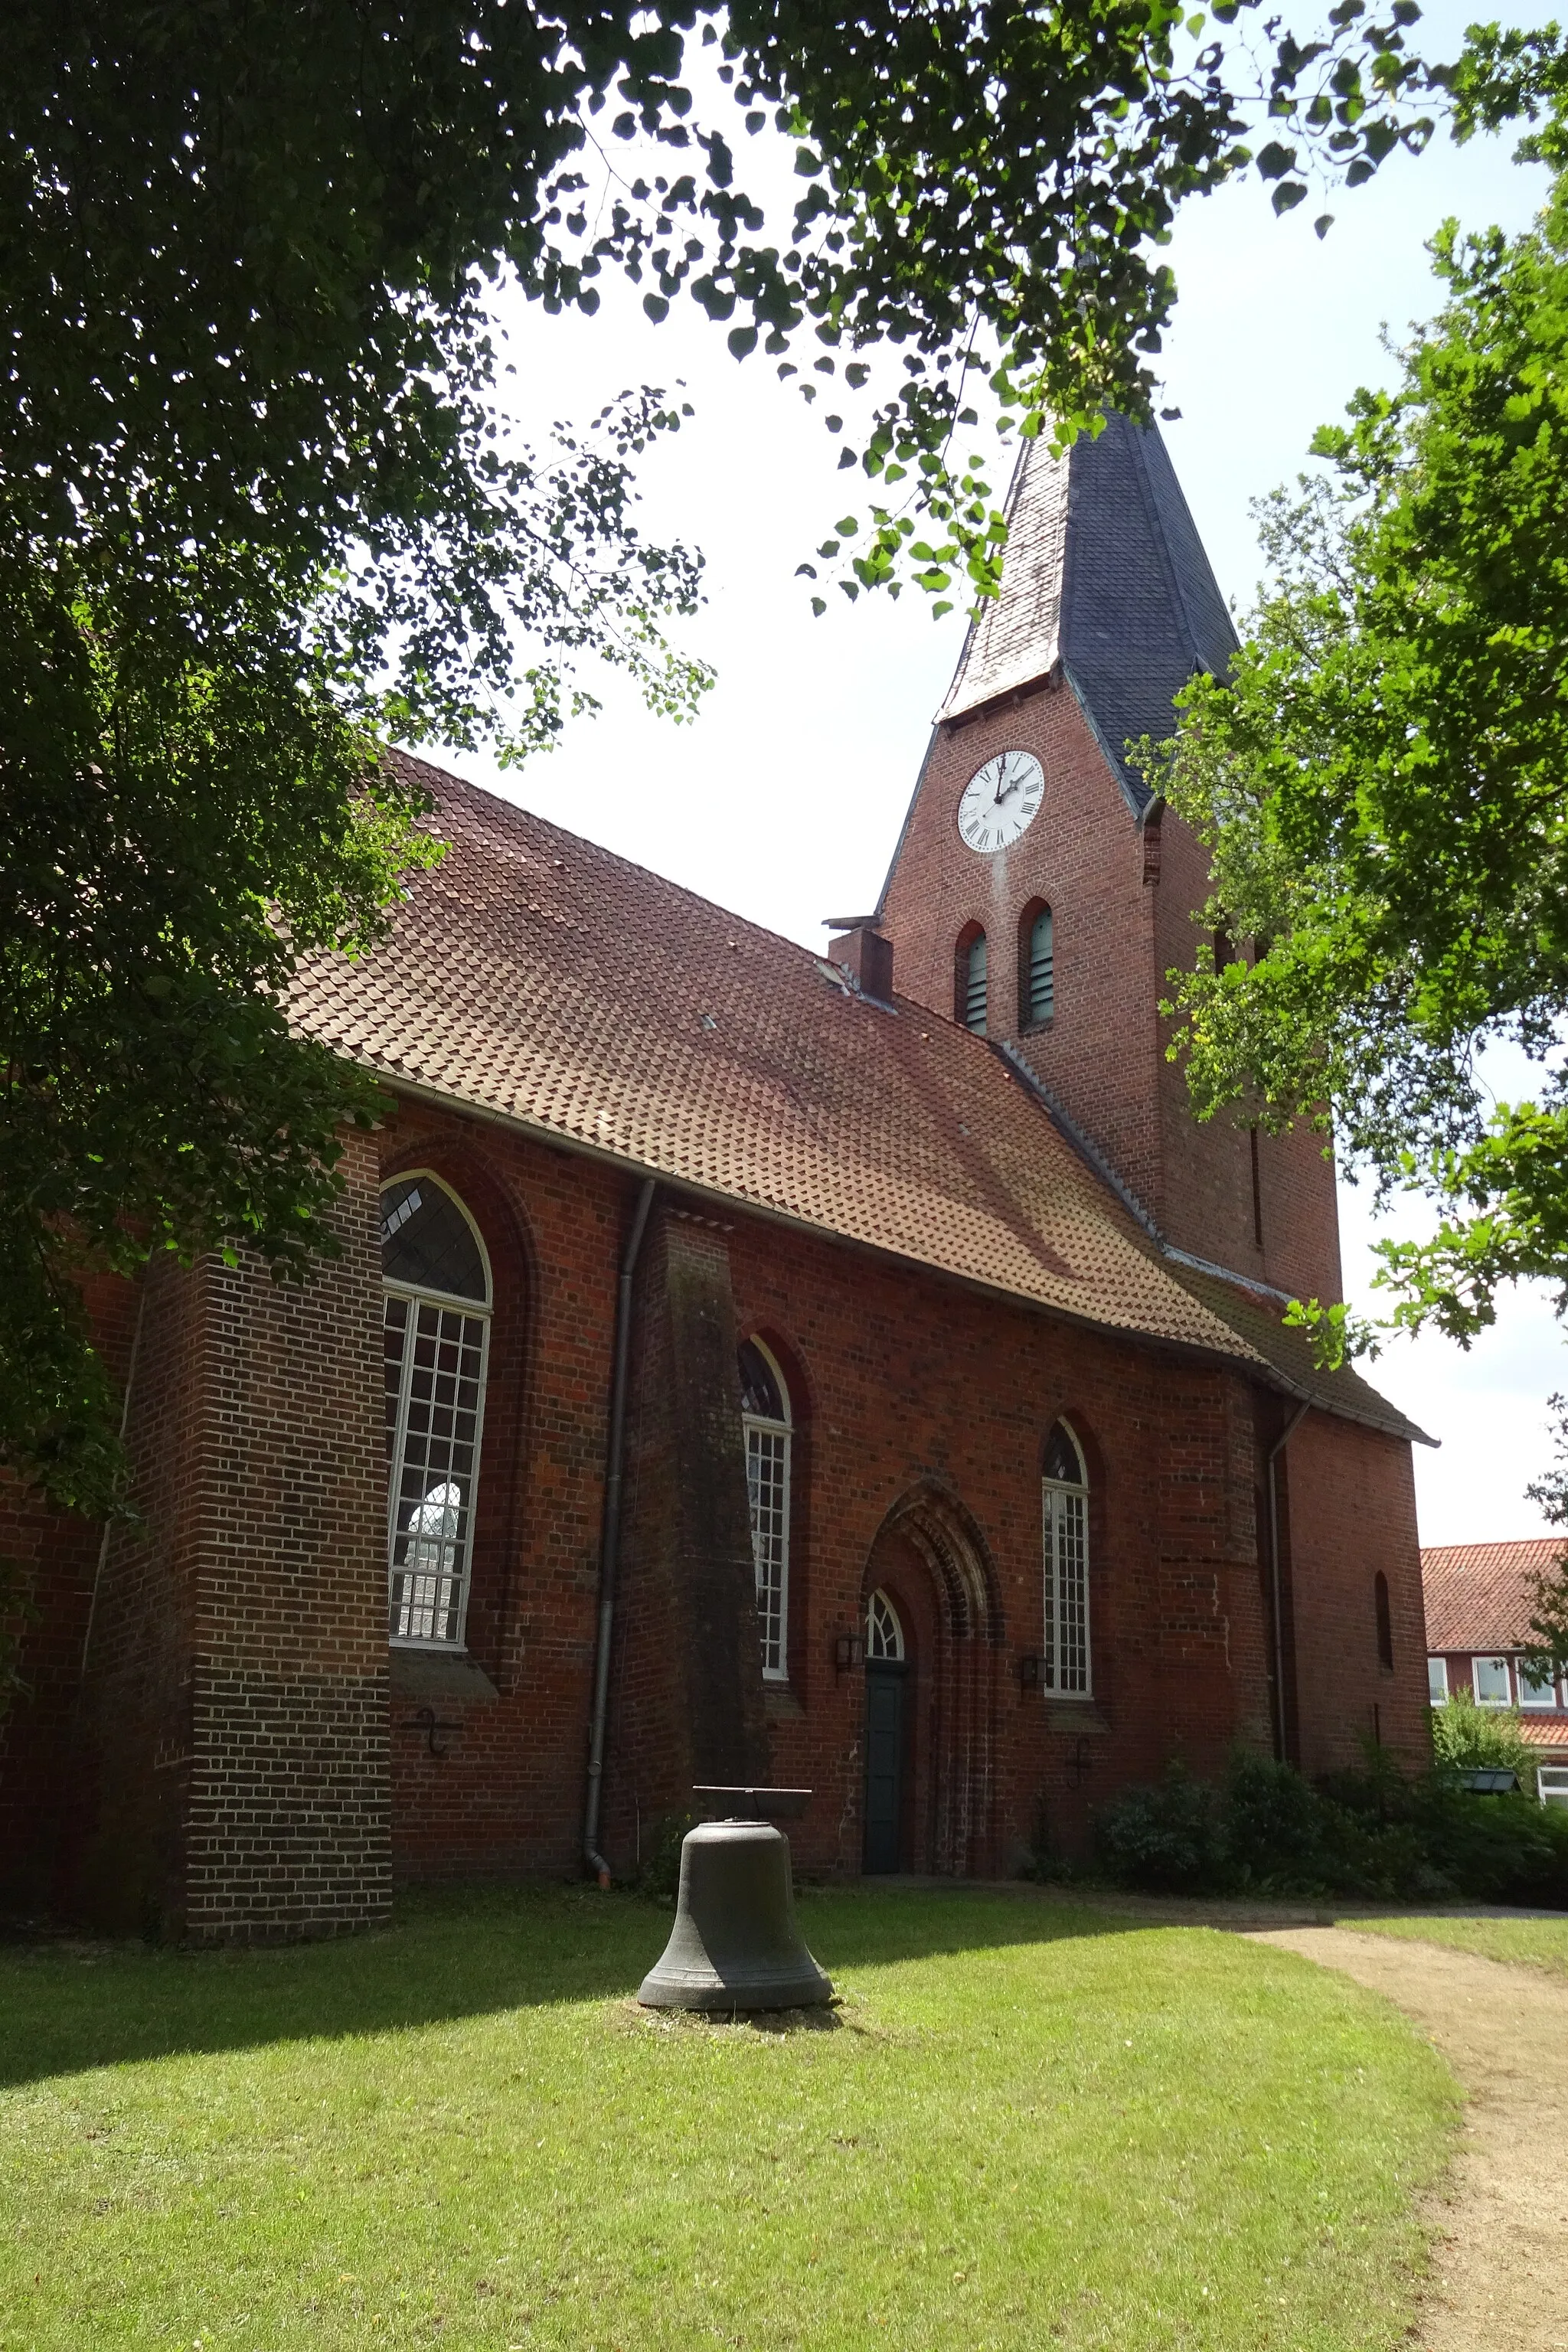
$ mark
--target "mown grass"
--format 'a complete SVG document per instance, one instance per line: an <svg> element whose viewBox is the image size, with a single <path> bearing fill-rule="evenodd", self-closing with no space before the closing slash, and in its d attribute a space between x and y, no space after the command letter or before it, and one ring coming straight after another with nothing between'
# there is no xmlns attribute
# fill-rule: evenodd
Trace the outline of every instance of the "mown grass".
<svg viewBox="0 0 1568 2352"><path fill-rule="evenodd" d="M1441 2167L1457 2106L1454 2085L1432 2051L1385 2004L1289 1955L1207 1930L1153 1929L1000 1895L893 1890L805 1896L805 1929L845 1997L837 2017L778 2028L650 2018L627 2002L669 1919L631 1900L557 1890L425 1901L384 1936L334 1947L232 1956L50 1948L0 1953L0 2344L12 2352L138 2347L287 2352L297 2347L1270 2347L1372 2352L1402 2339L1423 2257L1411 2198Z"/></svg>
<svg viewBox="0 0 1568 2352"><path fill-rule="evenodd" d="M1560 1979L1568 1978L1568 1916L1497 1918L1462 1916L1440 1917L1402 1916L1381 1918L1348 1917L1342 1923L1354 1930L1447 1946L1502 1962L1531 1966Z"/></svg>

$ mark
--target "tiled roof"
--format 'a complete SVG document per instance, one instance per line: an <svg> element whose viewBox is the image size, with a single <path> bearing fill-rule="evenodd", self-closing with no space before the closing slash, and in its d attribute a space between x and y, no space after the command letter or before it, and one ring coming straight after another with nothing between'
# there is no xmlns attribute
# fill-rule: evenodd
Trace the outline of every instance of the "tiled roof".
<svg viewBox="0 0 1568 2352"><path fill-rule="evenodd" d="M1511 1649L1528 1638L1527 1583L1537 1573L1548 1570L1564 1550L1564 1538L1544 1538L1454 1547L1424 1548L1421 1554L1428 1647L1431 1652L1477 1653Z"/></svg>
<svg viewBox="0 0 1568 2352"><path fill-rule="evenodd" d="M1226 1287L1178 1276L1084 1165L997 1051L953 1023L900 998L890 1011L866 1001L815 955L483 791L399 754L395 763L432 790L449 851L434 871L414 877L389 940L360 961L322 954L301 968L293 1005L299 1027L388 1080L711 1196L921 1265L1089 1323L1228 1359L1276 1385L1403 1435L1416 1433L1360 1381L1304 1373L1269 1315L1252 1303L1227 1313Z"/></svg>
<svg viewBox="0 0 1568 2352"><path fill-rule="evenodd" d="M1173 730L1173 698L1195 670L1223 674L1237 646L1235 630L1157 427L1142 428L1111 413L1098 436L1080 436L1060 460L1038 439L1025 446L1008 498L1009 541L1001 593L972 628L940 718L952 717L1047 674L1059 661L1133 809L1146 805L1150 788L1125 759L1125 743L1147 734L1158 741Z"/></svg>

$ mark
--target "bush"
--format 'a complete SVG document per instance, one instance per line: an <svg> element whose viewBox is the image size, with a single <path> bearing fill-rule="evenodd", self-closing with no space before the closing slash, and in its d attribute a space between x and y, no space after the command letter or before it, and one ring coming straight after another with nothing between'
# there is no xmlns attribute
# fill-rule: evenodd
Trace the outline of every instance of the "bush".
<svg viewBox="0 0 1568 2352"><path fill-rule="evenodd" d="M1537 1792L1535 1759L1523 1737L1521 1715L1516 1709L1479 1706L1468 1690L1461 1688L1432 1711L1433 1752L1439 1769L1454 1772L1476 1769L1505 1769L1516 1772L1521 1791L1533 1799Z"/></svg>
<svg viewBox="0 0 1568 2352"><path fill-rule="evenodd" d="M1426 1899L1451 1896L1568 1909L1568 1815L1523 1794L1482 1798L1461 1788L1451 1769L1411 1779L1380 1751L1362 1769L1314 1785L1288 1765L1238 1751L1220 1788L1201 1783L1174 1763L1159 1787L1131 1789L1100 1812L1095 1828L1100 1866L1120 1884L1155 1892Z"/></svg>

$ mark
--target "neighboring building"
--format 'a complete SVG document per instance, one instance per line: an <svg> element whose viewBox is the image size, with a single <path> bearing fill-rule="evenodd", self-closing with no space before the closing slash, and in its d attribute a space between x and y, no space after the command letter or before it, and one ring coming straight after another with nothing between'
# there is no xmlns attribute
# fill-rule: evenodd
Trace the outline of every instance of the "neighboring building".
<svg viewBox="0 0 1568 2352"><path fill-rule="evenodd" d="M1159 437L1115 421L1058 464L1034 444L1016 482L1005 592L972 636L936 726L880 905L816 956L469 785L422 766L451 845L364 961L318 958L300 982L299 1024L384 1081L385 1123L348 1141L339 1259L301 1292L213 1259L98 1297L106 1351L122 1375L143 1531L110 1534L17 1516L6 1549L38 1561L42 1612L23 1660L36 1695L5 1727L0 1855L12 1899L209 1940L331 1932L384 1916L393 1878L582 1869L586 1780L604 1731L595 1849L624 1873L700 1781L806 1784L816 1796L794 1839L804 1869L1007 1873L1040 1835L1081 1849L1094 1806L1175 1758L1212 1774L1236 1742L1329 1769L1374 1738L1420 1762L1429 1740L1410 1424L1351 1370L1325 1376L1279 1315L1291 1291L1339 1292L1333 1171L1313 1140L1191 1122L1157 1013L1165 967L1188 954L1204 859L1125 764L1126 737L1166 729L1182 682L1230 652L1229 625Z"/></svg>
<svg viewBox="0 0 1568 2352"><path fill-rule="evenodd" d="M1427 1634L1429 1697L1432 1705L1442 1705L1455 1690L1467 1689L1479 1706L1519 1708L1525 1738L1541 1759L1537 1774L1542 1800L1568 1803L1568 1683L1536 1680L1526 1674L1518 1652L1529 1638L1530 1585L1563 1555L1564 1538L1548 1538L1467 1546L1425 1548L1421 1554Z"/></svg>

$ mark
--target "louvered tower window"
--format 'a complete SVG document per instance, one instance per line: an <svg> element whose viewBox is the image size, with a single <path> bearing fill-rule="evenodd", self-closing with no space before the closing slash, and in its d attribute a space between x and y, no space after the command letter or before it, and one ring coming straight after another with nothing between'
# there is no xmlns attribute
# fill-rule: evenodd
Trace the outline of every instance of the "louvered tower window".
<svg viewBox="0 0 1568 2352"><path fill-rule="evenodd" d="M763 1677L780 1681L787 1677L791 1444L791 1413L787 1387L777 1363L762 1343L754 1339L743 1342L739 1350L743 1430Z"/></svg>
<svg viewBox="0 0 1568 2352"><path fill-rule="evenodd" d="M960 1016L963 1025L981 1036L986 1033L987 1014L987 943L985 934L981 930L970 941L963 957Z"/></svg>
<svg viewBox="0 0 1568 2352"><path fill-rule="evenodd" d="M1018 943L1019 1020L1020 1027L1038 1026L1054 1019L1054 927L1051 908L1037 899L1026 906L1020 921Z"/></svg>
<svg viewBox="0 0 1568 2352"><path fill-rule="evenodd" d="M482 1423L491 1293L488 1265L478 1234L454 1195L427 1172L397 1179L382 1192L385 1431L388 1467L388 1562L391 1640L399 1644L444 1648L462 1646Z"/></svg>
<svg viewBox="0 0 1568 2352"><path fill-rule="evenodd" d="M1087 1477L1080 1449L1068 1423L1058 1422L1047 1443L1042 1477L1045 1632L1042 1679L1046 1689L1058 1696L1088 1698L1091 1694L1088 1559Z"/></svg>

